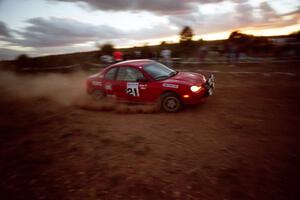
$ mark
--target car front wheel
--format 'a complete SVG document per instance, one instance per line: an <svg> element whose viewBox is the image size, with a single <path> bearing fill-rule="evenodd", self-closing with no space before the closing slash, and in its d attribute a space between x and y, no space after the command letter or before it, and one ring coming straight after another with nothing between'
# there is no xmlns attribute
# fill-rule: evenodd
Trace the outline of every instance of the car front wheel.
<svg viewBox="0 0 300 200"><path fill-rule="evenodd" d="M161 109L166 112L177 112L181 109L182 105L181 101L177 95L173 93L168 93L170 92L163 94L161 97Z"/></svg>

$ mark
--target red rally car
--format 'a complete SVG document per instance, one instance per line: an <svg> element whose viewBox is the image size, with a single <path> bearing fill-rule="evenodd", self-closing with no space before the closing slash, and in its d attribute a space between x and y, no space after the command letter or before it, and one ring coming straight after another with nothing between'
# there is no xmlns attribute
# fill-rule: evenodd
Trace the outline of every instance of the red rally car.
<svg viewBox="0 0 300 200"><path fill-rule="evenodd" d="M214 76L211 74L207 80L205 76L198 73L190 72L177 72L156 61L143 59L144 60L133 60L121 62L104 68L101 72L87 78L87 93L91 95L98 101L106 96L112 96L117 98L117 100L128 102L145 103L159 103L161 109L167 112L177 112L186 104L195 104L200 103L203 98L213 94L214 86Z"/></svg>

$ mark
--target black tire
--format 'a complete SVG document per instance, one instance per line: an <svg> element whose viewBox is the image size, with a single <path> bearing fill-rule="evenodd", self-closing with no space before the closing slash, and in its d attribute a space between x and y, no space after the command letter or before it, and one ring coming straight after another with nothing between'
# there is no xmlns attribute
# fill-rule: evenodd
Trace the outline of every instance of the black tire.
<svg viewBox="0 0 300 200"><path fill-rule="evenodd" d="M172 113L180 111L180 110L182 107L182 103L180 99L177 94L170 92L168 92L161 95L160 107L163 111Z"/></svg>
<svg viewBox="0 0 300 200"><path fill-rule="evenodd" d="M91 95L92 95L92 98L97 101L101 100L105 97L105 93L103 91L99 90L94 90Z"/></svg>

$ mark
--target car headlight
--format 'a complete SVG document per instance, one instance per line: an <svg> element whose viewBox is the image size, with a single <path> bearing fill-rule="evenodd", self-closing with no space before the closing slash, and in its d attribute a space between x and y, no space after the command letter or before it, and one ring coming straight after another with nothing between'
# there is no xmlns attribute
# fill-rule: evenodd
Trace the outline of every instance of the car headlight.
<svg viewBox="0 0 300 200"><path fill-rule="evenodd" d="M191 86L190 89L192 92L197 92L203 87L199 86Z"/></svg>

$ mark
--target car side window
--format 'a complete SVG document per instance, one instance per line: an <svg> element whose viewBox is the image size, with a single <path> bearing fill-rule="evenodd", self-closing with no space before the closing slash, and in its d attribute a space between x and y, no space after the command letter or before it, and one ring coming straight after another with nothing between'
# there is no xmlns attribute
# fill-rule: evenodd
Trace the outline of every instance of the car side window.
<svg viewBox="0 0 300 200"><path fill-rule="evenodd" d="M144 76L139 70L132 67L120 67L118 71L117 78L117 80L124 81L132 81L134 82L138 80L139 79L144 79Z"/></svg>
<svg viewBox="0 0 300 200"><path fill-rule="evenodd" d="M104 78L107 80L114 80L116 71L117 69L117 67L115 67L111 69L107 72L106 73Z"/></svg>

